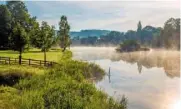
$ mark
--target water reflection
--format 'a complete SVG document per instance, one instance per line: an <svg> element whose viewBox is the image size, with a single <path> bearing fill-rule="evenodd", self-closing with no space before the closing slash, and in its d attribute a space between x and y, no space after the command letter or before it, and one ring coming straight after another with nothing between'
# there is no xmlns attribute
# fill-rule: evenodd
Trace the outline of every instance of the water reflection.
<svg viewBox="0 0 181 109"><path fill-rule="evenodd" d="M179 51L174 51L156 50L151 50L153 51L142 52L144 51L140 52L124 53L116 54L118 55L113 55L111 59L113 61L117 61L122 60L126 62L134 64L136 63L138 68L138 72L141 73L142 71L142 66L143 66L147 68L152 68L154 67L163 68L167 76L171 78L178 77L180 77L180 55Z"/></svg>
<svg viewBox="0 0 181 109"><path fill-rule="evenodd" d="M120 61L120 60L133 64L137 64L138 70L138 71L141 75L142 70L142 66L146 67L147 68L152 68L154 67L163 68L167 76L171 78L178 77L180 77L180 53L179 51L165 50L157 50L145 51L126 53L118 53L116 52L114 47L75 47L71 49L74 53L74 58L81 60L95 60L106 59L110 59L113 61Z"/></svg>

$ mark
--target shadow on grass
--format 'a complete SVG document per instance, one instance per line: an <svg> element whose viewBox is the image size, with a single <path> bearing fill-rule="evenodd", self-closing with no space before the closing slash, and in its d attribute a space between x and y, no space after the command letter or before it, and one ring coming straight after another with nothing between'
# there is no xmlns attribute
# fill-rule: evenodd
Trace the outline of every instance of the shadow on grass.
<svg viewBox="0 0 181 109"><path fill-rule="evenodd" d="M12 86L19 82L20 79L24 79L23 78L32 76L33 75L29 74L24 75L24 76L18 73L9 73L11 74L1 75L0 76L0 85L11 86Z"/></svg>

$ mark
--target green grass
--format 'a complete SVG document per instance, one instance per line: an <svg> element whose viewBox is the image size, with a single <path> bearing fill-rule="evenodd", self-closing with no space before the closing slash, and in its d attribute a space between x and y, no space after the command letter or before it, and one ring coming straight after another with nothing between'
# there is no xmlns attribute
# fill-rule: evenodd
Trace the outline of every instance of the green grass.
<svg viewBox="0 0 181 109"><path fill-rule="evenodd" d="M95 77L98 79L102 79L105 74L104 70L102 70L99 66L92 63L83 62L77 61L71 59L72 55L71 51L66 51L65 53L61 53L59 50L60 54L60 62L54 58L59 64L54 67L49 69L41 68L36 68L28 66L8 65L0 65L0 75L6 75L5 78L12 74L17 74L24 75L31 74L31 76L27 78L28 77L23 78L18 82L10 87L11 86L0 86L0 109L46 109L44 108L51 109L126 109L127 103L127 99L123 97L121 101L116 101L114 100L106 94L96 88L93 84L88 81L88 79ZM23 57L30 56L35 59L40 59L39 56L33 56L32 51L24 53ZM9 50L5 56L10 55L15 56L14 52L11 55ZM57 55L58 51L54 52L50 51L49 53L54 53ZM43 53L38 52L38 55Z"/></svg>
<svg viewBox="0 0 181 109"><path fill-rule="evenodd" d="M29 51L25 51L22 55L22 59L23 58L31 59L44 60L44 53L40 51L42 50L38 49L30 49ZM50 50L46 53L47 59L47 61L53 61L57 62L61 59L62 55L62 54L61 50ZM7 50L1 50L0 52L0 56L8 57L17 58L18 58L19 54L17 51Z"/></svg>
<svg viewBox="0 0 181 109"><path fill-rule="evenodd" d="M14 65L1 65L0 63L0 75L7 75L11 73L11 74L15 73L13 74L25 75L30 74L31 75L36 74L40 75L44 74L45 70L45 68L37 68L29 66Z"/></svg>
<svg viewBox="0 0 181 109"><path fill-rule="evenodd" d="M15 88L7 86L0 86L0 109L18 109L17 99L18 101L20 98L19 94L18 96L19 91Z"/></svg>

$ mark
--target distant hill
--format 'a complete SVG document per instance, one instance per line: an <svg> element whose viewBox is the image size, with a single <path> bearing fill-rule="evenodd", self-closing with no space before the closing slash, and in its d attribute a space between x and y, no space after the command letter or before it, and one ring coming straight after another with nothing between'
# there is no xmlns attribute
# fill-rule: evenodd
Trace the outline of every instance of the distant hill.
<svg viewBox="0 0 181 109"><path fill-rule="evenodd" d="M91 29L89 30L83 30L76 32L78 31L74 32L76 31L71 31L70 34L71 37L74 37L79 36L81 38L85 38L89 36L94 36L98 37L102 35L105 35L111 32L108 30L99 30L95 29Z"/></svg>
<svg viewBox="0 0 181 109"><path fill-rule="evenodd" d="M93 36L100 37L101 35L105 35L111 32L109 31L111 30L105 30L91 29L89 30L88 28L87 30L75 31L70 31L70 34L71 38L79 36L81 38L87 38L89 36ZM58 32L58 30L55 31Z"/></svg>

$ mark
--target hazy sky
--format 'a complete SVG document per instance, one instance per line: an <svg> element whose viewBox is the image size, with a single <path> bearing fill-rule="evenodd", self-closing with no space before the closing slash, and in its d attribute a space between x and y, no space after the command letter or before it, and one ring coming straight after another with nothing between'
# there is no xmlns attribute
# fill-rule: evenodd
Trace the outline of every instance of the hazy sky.
<svg viewBox="0 0 181 109"><path fill-rule="evenodd" d="M54 25L58 28L58 24L61 15L66 15L71 26L71 30L73 31L77 31L81 29L105 29L122 31L126 31L130 29L131 29L135 30L137 26L138 21L141 20L143 26L148 25L156 26L160 26L162 27L165 21L171 17L180 17L180 5L179 0L163 1L145 1L140 1L87 1L53 1L31 1L25 2L31 15L36 16L39 22L43 21L43 20L48 22L49 24Z"/></svg>

